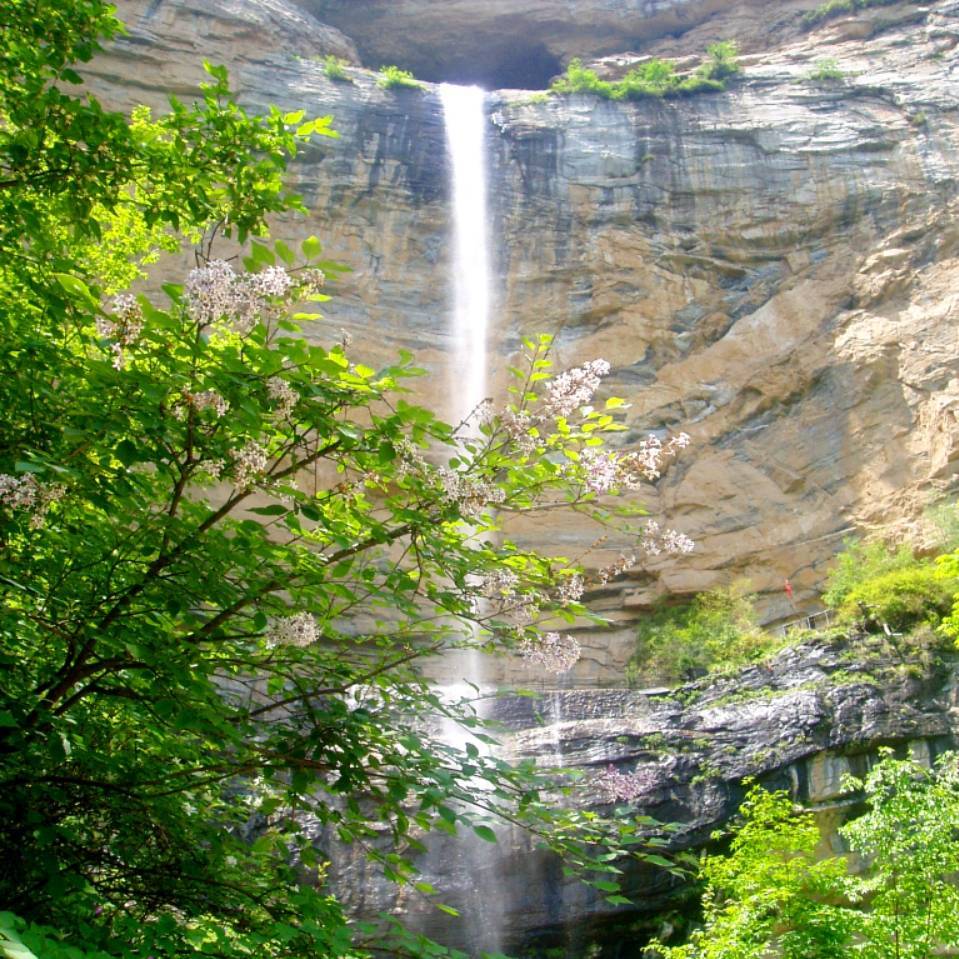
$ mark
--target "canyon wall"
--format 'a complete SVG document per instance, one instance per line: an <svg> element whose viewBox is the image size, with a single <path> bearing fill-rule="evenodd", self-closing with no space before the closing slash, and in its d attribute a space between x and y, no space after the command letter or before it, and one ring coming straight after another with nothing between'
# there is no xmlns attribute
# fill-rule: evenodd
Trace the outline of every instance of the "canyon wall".
<svg viewBox="0 0 959 959"><path fill-rule="evenodd" d="M185 96L202 77L201 58L226 63L245 103L333 114L340 138L304 149L292 171L312 215L276 225L278 236L321 235L329 255L352 267L313 336L329 340L348 328L358 354L380 358L404 346L436 372L448 353L450 223L444 131L436 90L383 90L371 71L348 65L345 82L328 79L322 60L331 53L354 65L377 36L387 45L367 55L405 62L400 49L436 50L436 69L477 56L494 32L543 47L559 61L575 52L597 56L600 72L619 74L641 54L608 55L617 47L684 57L725 36L741 39L745 74L724 93L622 103L587 96L501 90L490 93L488 143L496 268L492 378L498 389L525 333L555 332L561 366L602 355L614 365L606 390L630 400L628 442L651 430L687 430L693 446L643 500L698 543L692 556L657 561L589 594L614 625L582 634L587 650L574 682L615 682L632 650L632 620L659 597L687 594L746 576L760 593L767 621L794 614L780 584L790 578L800 607L814 608L826 565L846 535L857 531L915 535L927 505L955 490L959 396L956 205L959 2L903 3L871 8L806 29L801 18L814 4L795 0L768 8L742 0L582 0L576 3L499 4L316 0L124 0L119 9L131 32L91 66L90 85L112 104L162 103L169 90ZM539 520L515 532L525 540L578 556L596 540L596 529ZM585 561L601 567L634 544L613 535ZM809 78L823 58L834 60L843 78L819 82ZM437 375L424 399L443 408L445 380ZM358 36L354 40L316 18L324 17Z"/></svg>

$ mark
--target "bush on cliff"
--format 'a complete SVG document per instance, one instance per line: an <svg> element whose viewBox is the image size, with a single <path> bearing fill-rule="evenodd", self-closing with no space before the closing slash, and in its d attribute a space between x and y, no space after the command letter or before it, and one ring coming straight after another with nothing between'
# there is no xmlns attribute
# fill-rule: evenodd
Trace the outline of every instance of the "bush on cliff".
<svg viewBox="0 0 959 959"><path fill-rule="evenodd" d="M9 954L17 936L44 959L58 951L45 940L117 957L325 957L407 953L416 944L391 927L349 925L327 889L320 840L358 843L388 878L431 897L412 860L430 831L468 831L488 841L498 817L524 825L606 893L616 893L616 857L652 854L641 837L649 821L601 818L557 803L551 776L434 735L442 720L490 742L470 701L445 700L420 672L423 658L456 647L519 652L543 670L569 667L578 646L546 622L582 616L583 573L575 565L523 549L499 534L497 515L564 508L623 529L635 521L600 499L637 484L652 468L650 456L603 450L602 435L619 428L613 413L590 401L609 365L599 360L557 375L550 367L548 337L528 341L510 405L476 411L470 430L452 428L410 401L403 383L422 373L407 355L380 370L365 366L313 311L334 268L311 237L296 248L254 240L270 211L303 209L281 177L299 142L331 133L330 119L291 114L249 115L234 102L220 67L193 106L173 100L168 115L125 117L66 91L80 79L72 67L121 30L110 6L98 0L12 0L0 9L0 488L0 901L21 918L0 917L0 944ZM182 231L199 239L195 268L159 294L104 296L130 282L161 245L178 247ZM247 245L243 263L224 261L216 243L222 232Z"/></svg>
<svg viewBox="0 0 959 959"><path fill-rule="evenodd" d="M849 541L836 559L827 579L827 588L823 595L824 603L840 612L847 621L869 619L884 623L896 631L908 630L922 624L936 625L952 611L954 597L959 585L959 571L931 558L916 558L908 546L891 547L881 542L861 542Z"/></svg>
<svg viewBox="0 0 959 959"><path fill-rule="evenodd" d="M782 643L764 632L758 626L753 597L744 581L738 581L729 586L700 593L689 605L658 608L641 620L638 627L636 652L628 667L630 682L678 683L719 667L736 667L763 657Z"/></svg>
<svg viewBox="0 0 959 959"><path fill-rule="evenodd" d="M726 79L742 72L736 60L736 45L731 41L722 41L708 47L708 59L692 73L684 76L677 71L674 63L656 58L644 62L630 70L623 78L617 81L602 80L595 71L583 66L581 59L572 59L565 74L553 81L550 90L556 93L587 93L613 100L632 100L683 96L705 91L724 91Z"/></svg>
<svg viewBox="0 0 959 959"><path fill-rule="evenodd" d="M673 947L653 946L660 959L762 959L773 954L788 959L841 959L852 954L867 959L929 959L959 946L959 889L953 880L959 868L959 847L954 840L959 826L959 765L955 754L945 756L934 770L886 755L862 781L847 781L850 796L860 791L868 810L838 830L860 862L860 874L848 876L846 858L819 856L820 831L811 813L796 809L786 791L770 793L754 785L742 806L743 823L734 833L728 855L706 855L701 868L706 885L703 928L694 932L687 944Z"/></svg>

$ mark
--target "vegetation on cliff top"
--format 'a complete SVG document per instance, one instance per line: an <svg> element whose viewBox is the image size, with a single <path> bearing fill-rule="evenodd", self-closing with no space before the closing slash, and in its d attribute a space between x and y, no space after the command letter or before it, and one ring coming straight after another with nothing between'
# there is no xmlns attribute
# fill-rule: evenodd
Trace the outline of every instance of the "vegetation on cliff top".
<svg viewBox="0 0 959 959"><path fill-rule="evenodd" d="M728 79L740 73L741 69L736 59L736 44L730 40L711 44L707 49L708 59L690 75L679 74L673 62L654 58L631 69L622 79L615 81L602 80L595 71L584 67L579 59L571 60L565 74L553 81L550 90L555 93L590 93L610 100L631 100L647 98L664 98L691 95L699 92L724 90Z"/></svg>

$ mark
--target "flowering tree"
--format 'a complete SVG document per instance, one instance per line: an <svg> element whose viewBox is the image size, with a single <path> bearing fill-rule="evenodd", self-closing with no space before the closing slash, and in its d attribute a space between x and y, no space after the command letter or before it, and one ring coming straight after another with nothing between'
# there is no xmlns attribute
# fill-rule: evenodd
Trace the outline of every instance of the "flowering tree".
<svg viewBox="0 0 959 959"><path fill-rule="evenodd" d="M8 256L0 267L4 409L0 467L0 902L34 923L46 923L110 955L358 955L378 945L379 929L351 930L323 886L323 863L303 825L316 820L341 841L362 843L391 880L411 882L423 831L469 829L491 840L490 819L522 823L608 892L616 856L650 847L647 819L603 818L554 802L552 779L467 745L462 751L430 735L430 717L445 717L488 739L470 702L446 702L421 674L422 660L463 645L522 655L545 670L569 669L579 648L555 623L585 616L583 569L518 547L499 530L502 518L539 509L579 511L599 521L635 522L638 548L686 550L688 541L600 501L650 480L685 441L649 439L636 451L607 451L602 435L618 429L615 399L592 405L608 365L599 360L554 376L546 337L528 343L510 404L484 407L455 429L409 401L404 381L421 374L407 355L385 370L366 367L303 305L325 300L326 265L312 237L298 251L254 241L243 268L216 258L208 232L194 270L160 296L114 295L155 246L174 243L164 226L202 229L213 215L242 238L271 210L296 205L279 187L283 164L299 138L330 134L328 118L304 123L300 115L248 117L230 100L219 69L201 104L152 122L141 114L130 123L61 94L51 81L70 81L68 58L93 51L96 36L118 28L97 0L19 4L25 21L8 24L0 150L8 228L0 236ZM30 135L18 92L35 91L37 107L84 117L75 142L50 134L22 164L16 144ZM51 933L33 927L10 932L50 952ZM28 48L42 28L53 40L39 66ZM97 238L112 229L129 242L106 251ZM87 157L101 124L109 150ZM626 556L600 577L616 575L633 560Z"/></svg>

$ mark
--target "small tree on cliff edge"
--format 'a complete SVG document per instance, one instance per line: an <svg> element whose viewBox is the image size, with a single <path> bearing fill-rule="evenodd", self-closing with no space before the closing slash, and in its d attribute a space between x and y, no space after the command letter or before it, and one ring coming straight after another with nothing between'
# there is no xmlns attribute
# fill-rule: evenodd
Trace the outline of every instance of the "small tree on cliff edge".
<svg viewBox="0 0 959 959"><path fill-rule="evenodd" d="M309 344L300 325L320 320L295 305L324 299L325 265L312 238L299 251L253 242L242 273L204 244L197 268L160 298L118 294L159 247L177 247L177 231L203 231L214 222L243 242L260 231L269 212L300 207L280 184L286 161L303 138L332 134L329 118L246 114L230 99L224 71L214 67L200 102L154 121L142 110L131 121L63 91L79 79L72 67L122 28L100 0L12 0L0 14L0 388L4 410L0 444L0 904L24 918L0 913L0 949L18 937L42 956L58 956L66 941L117 956L337 956L381 948L382 929L351 929L322 885L323 864L303 826L312 821L341 841L361 843L395 882L415 882L414 855L428 830L470 829L490 840L489 817L519 821L564 855L601 889L615 894L613 857L643 846L644 820L607 821L540 795L553 781L469 747L459 751L429 736L428 717L447 716L484 736L468 703L444 703L416 669L421 657L460 645L517 650L545 669L568 667L578 654L575 640L541 624L584 615L582 570L491 537L500 515L566 508L605 522L611 515L598 501L652 479L681 442L616 454L603 449L601 435L619 428L612 413L589 406L607 366L599 361L553 376L547 338L528 342L509 406L477 410L468 429L454 429L404 398L403 381L421 373L409 359L376 371L349 357L344 343ZM649 548L688 548L673 532L639 526Z"/></svg>

